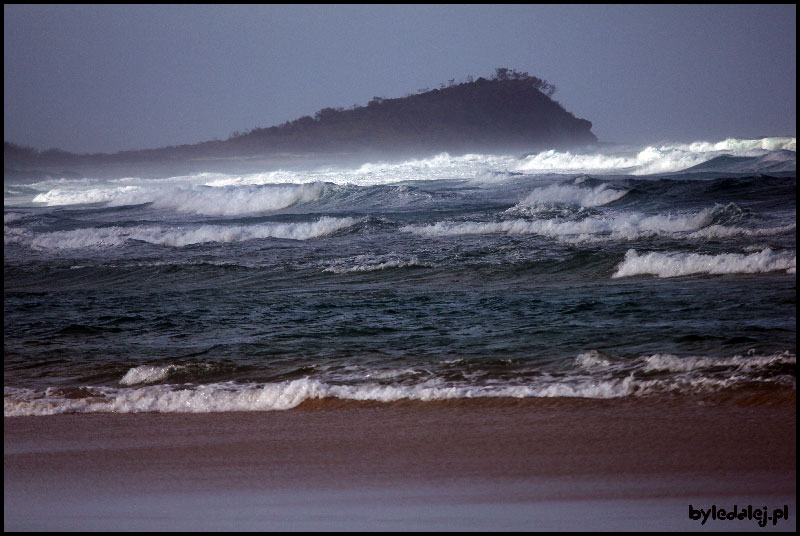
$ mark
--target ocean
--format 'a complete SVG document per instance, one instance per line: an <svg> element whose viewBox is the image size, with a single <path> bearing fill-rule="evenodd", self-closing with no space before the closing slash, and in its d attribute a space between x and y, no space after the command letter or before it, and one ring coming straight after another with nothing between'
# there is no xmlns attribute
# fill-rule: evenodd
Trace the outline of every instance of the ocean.
<svg viewBox="0 0 800 536"><path fill-rule="evenodd" d="M404 403L492 404L544 399L686 399L705 395L771 397L796 391L796 138L776 137L666 144L644 147L609 145L581 152L549 151L528 155L474 154L291 169L271 168L245 173L200 172L177 176L67 177L4 185L4 417L25 417L71 413L196 413L281 411L297 407L328 408L353 401L378 405Z"/></svg>

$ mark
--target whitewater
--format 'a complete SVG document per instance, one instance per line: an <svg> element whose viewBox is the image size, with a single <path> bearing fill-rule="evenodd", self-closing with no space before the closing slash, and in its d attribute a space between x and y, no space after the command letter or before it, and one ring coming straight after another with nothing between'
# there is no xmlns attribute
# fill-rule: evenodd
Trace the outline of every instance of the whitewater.
<svg viewBox="0 0 800 536"><path fill-rule="evenodd" d="M682 397L756 389L795 390L796 373L796 140L793 136L631 146L605 144L577 151L545 151L533 154L442 154L411 159L264 169L245 173L204 172L161 176L65 176L4 183L4 415L19 416L91 412L202 412L287 410L310 400L351 400L376 402L556 398Z"/></svg>

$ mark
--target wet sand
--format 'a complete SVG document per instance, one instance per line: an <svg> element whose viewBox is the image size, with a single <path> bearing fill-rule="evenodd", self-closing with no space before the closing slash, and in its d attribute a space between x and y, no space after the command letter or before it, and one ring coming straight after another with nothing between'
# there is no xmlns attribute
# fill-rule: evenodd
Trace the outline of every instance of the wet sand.
<svg viewBox="0 0 800 536"><path fill-rule="evenodd" d="M374 404L313 402L289 411L199 414L89 414L4 418L4 530L685 530L794 530L796 507L796 410L794 392L776 397L740 397L736 399L561 400ZM697 508L745 506L773 509L788 504L789 519L760 529L755 520L709 520L704 526L688 517L689 504Z"/></svg>

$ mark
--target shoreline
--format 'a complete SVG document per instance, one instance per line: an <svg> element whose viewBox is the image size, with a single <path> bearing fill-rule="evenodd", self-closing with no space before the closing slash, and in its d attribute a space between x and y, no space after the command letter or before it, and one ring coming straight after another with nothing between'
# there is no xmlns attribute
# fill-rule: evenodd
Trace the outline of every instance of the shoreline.
<svg viewBox="0 0 800 536"><path fill-rule="evenodd" d="M796 407L793 393L781 397L743 396L726 402L718 399L570 400L480 405L469 403L309 404L287 411L190 414L79 414L4 418L4 526L6 530L192 529L197 530L430 530L657 529L763 530L752 521L718 522L703 526L687 517L689 503L699 507L780 507L788 503L789 519L774 526L774 530L794 530L796 508Z"/></svg>

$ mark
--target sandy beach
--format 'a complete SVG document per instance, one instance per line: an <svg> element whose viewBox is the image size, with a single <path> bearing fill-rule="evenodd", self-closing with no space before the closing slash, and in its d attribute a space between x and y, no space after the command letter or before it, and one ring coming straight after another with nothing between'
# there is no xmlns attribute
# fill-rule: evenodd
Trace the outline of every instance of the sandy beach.
<svg viewBox="0 0 800 536"><path fill-rule="evenodd" d="M83 414L4 419L4 529L9 530L650 530L795 530L796 483L795 396L791 394L696 399L598 400L511 400L378 404L315 400L290 411L189 414ZM689 504L696 508L766 508L771 512L787 503L789 517L761 529L755 520L708 520L705 524L689 519Z"/></svg>

